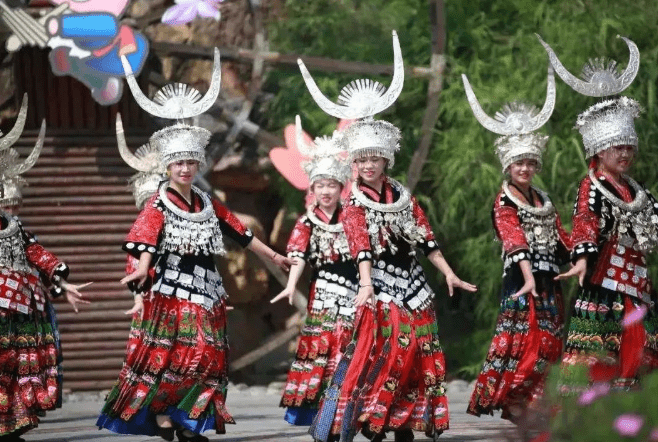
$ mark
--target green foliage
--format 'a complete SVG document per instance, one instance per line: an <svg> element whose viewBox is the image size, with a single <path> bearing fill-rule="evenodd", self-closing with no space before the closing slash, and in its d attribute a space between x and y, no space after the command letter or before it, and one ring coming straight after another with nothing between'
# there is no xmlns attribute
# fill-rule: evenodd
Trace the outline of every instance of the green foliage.
<svg viewBox="0 0 658 442"><path fill-rule="evenodd" d="M550 431L551 435L549 441L554 442L616 442L649 441L658 440L658 397L655 393L658 386L658 373L654 373L643 378L641 389L628 392L618 392L599 395L591 402L579 403L581 396L562 398L553 396L547 399L550 409L560 410L552 419ZM631 423L636 420L640 428L635 436L619 434L625 429L628 431L632 429ZM549 379L549 384L555 386L559 377L559 370L554 370ZM630 418L631 422L623 423L624 418ZM546 391L557 391L556 387ZM582 373L583 377L587 377L586 373Z"/></svg>
<svg viewBox="0 0 658 442"><path fill-rule="evenodd" d="M658 76L658 23L646 18L658 15L658 2L647 0L624 2L608 0L446 0L448 66L440 99L440 116L422 179L414 192L425 208L437 236L442 240L446 257L460 277L478 285L478 294L458 294L450 300L439 278L432 282L437 292L440 329L452 373L475 376L488 346L497 312L501 278L500 245L494 242L490 209L503 177L493 146L495 137L477 123L466 100L460 75L466 73L484 109L492 116L504 103L517 100L543 106L546 90L547 55L534 34L538 33L553 47L566 67L576 75L589 57L608 56L625 68L629 53L617 34L628 36L638 44L642 57L639 75L625 94L640 101L647 110L636 123L641 150L632 175L656 191L658 151L651 148L657 132L656 83ZM398 30L406 66L429 64L431 47L427 0L287 0L285 7L286 16L269 27L273 50L347 60L392 63L391 30ZM587 169L578 132L572 129L577 115L597 100L579 95L557 78L557 103L553 116L543 131L551 136L541 172L534 183L549 192L568 229L576 189ZM271 130L280 130L300 113L305 129L313 135L329 134L336 124L317 107L306 89L298 70L273 70L266 86L276 95L268 111ZM392 175L403 180L410 158L419 141L421 123L426 106L427 80L407 78L401 97L394 107L379 117L399 126L405 138ZM320 88L331 99L337 97L341 87L362 76L312 72ZM564 287L567 294L574 292L572 281ZM376 79L386 85L391 79Z"/></svg>

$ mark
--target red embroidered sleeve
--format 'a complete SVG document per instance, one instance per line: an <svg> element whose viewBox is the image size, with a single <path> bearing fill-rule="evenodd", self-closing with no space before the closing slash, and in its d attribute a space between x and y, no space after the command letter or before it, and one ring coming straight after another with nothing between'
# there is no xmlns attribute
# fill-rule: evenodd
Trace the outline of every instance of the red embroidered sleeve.
<svg viewBox="0 0 658 442"><path fill-rule="evenodd" d="M286 252L290 257L295 256L302 258L305 258L307 252L311 234L311 226L306 222L307 218L304 214L297 221L294 227L287 244Z"/></svg>
<svg viewBox="0 0 658 442"><path fill-rule="evenodd" d="M157 194L151 197L146 203L143 210L141 211L128 234L123 247L125 251L138 258L144 250L151 253L155 253L158 240L164 225L164 214L157 208L153 206L158 196Z"/></svg>
<svg viewBox="0 0 658 442"><path fill-rule="evenodd" d="M365 209L362 207L348 204L341 214L340 222L342 222L349 245L352 256L358 263L364 260L372 260L372 255L371 246L365 216Z"/></svg>
<svg viewBox="0 0 658 442"><path fill-rule="evenodd" d="M37 267L38 270L52 279L52 278L57 268L66 266L60 261L58 257L45 249L42 245L37 242L29 243L25 251L27 259L33 266ZM68 268L66 274L64 277L68 276Z"/></svg>
<svg viewBox="0 0 658 442"><path fill-rule="evenodd" d="M425 229L425 242L418 245L426 256L430 254L432 251L441 249L436 240L431 226L423 210L418 203L415 197L412 198L413 215L417 225Z"/></svg>
<svg viewBox="0 0 658 442"><path fill-rule="evenodd" d="M493 213L493 218L494 228L498 237L502 243L503 248L506 254L512 255L522 251L529 251L529 247L527 243L526 238L517 213L517 208L505 203L502 198L502 194L499 194L494 204Z"/></svg>
<svg viewBox="0 0 658 442"><path fill-rule="evenodd" d="M215 198L212 198L212 203L215 210L215 213L219 220L222 233L234 240L242 247L247 247L253 238L253 234L228 208Z"/></svg>
<svg viewBox="0 0 658 442"><path fill-rule="evenodd" d="M572 220L573 228L571 236L571 244L573 251L572 259L577 259L580 255L598 251L597 244L599 233L599 215L592 210L590 206L590 193L592 186L591 180L587 177L580 182L580 184L574 214Z"/></svg>

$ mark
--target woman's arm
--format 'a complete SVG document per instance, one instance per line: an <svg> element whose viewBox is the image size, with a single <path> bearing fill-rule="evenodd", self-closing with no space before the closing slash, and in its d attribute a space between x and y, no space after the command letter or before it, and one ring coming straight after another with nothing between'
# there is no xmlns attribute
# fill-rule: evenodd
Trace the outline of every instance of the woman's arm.
<svg viewBox="0 0 658 442"><path fill-rule="evenodd" d="M291 266L287 284L283 291L282 291L269 302L274 303L282 299L287 297L290 305L292 305L296 286L301 276L305 266L305 261L302 259L297 257L292 259L295 263Z"/></svg>
<svg viewBox="0 0 658 442"><path fill-rule="evenodd" d="M261 241L258 238L254 237L247 247L249 249L255 253L266 259L270 260L279 267L285 271L289 270L291 266L295 264L294 260L279 254L266 245Z"/></svg>
<svg viewBox="0 0 658 442"><path fill-rule="evenodd" d="M364 305L370 300L374 306L375 302L375 294L371 279L372 260L363 260L358 263L359 275L359 289L355 301L355 305L358 307Z"/></svg>
<svg viewBox="0 0 658 442"><path fill-rule="evenodd" d="M463 281L457 277L443 256L440 250L436 249L429 254L428 258L432 264L444 274L449 291L449 296L453 296L455 286L456 287L472 292L477 291L477 286Z"/></svg>

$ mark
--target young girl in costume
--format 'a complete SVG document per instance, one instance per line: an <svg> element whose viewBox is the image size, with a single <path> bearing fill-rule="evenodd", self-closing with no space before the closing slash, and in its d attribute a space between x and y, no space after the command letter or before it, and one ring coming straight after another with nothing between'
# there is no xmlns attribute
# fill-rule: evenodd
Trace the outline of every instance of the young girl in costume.
<svg viewBox="0 0 658 442"><path fill-rule="evenodd" d="M448 427L448 411L444 385L445 375L445 360L439 341L437 324L432 302L434 294L415 255L419 248L434 266L444 274L451 296L455 287L476 292L476 287L460 280L446 262L423 211L417 202L399 182L385 175L385 170L393 166L395 152L399 150L400 131L387 121L374 121L372 116L388 108L398 96L402 87L404 69L397 34L393 32L395 69L391 85L387 91L381 84L366 80L352 83L342 90L337 105L324 97L301 62L302 73L311 94L324 111L338 118L359 120L348 127L343 133L345 145L358 170L358 179L353 184L349 203L344 209L342 220L352 255L358 265L359 285L356 303L364 311L356 329L356 345L337 399L325 398L315 428L331 426L329 440L351 441L359 427L373 440L382 441L387 430L394 430L396 442L413 441L413 430L424 431L429 437L436 438ZM325 412L335 405L335 413Z"/></svg>
<svg viewBox="0 0 658 442"><path fill-rule="evenodd" d="M533 106L516 102L506 104L494 119L485 114L475 96L465 75L462 76L468 100L478 121L486 128L502 136L495 141L496 150L504 171L508 176L494 202L492 216L496 237L502 244L504 269L500 308L493 338L481 372L477 379L467 410L471 414L478 416L500 410L503 418L518 422L528 407L543 395L545 379L550 365L559 360L562 351L563 305L560 283L553 280L559 274L559 265L568 258L569 238L562 226L559 215L547 194L532 185L533 176L542 168L542 154L549 137L535 132L550 118L555 104L555 83L553 69L549 66L546 104L541 111Z"/></svg>
<svg viewBox="0 0 658 442"><path fill-rule="evenodd" d="M351 174L351 168L339 142L340 133L335 132L331 138L327 137L316 138L313 146L306 146L301 135L301 121L297 115L297 144L308 159L303 166L309 178L311 192L316 200L298 220L291 234L287 248L288 256L296 261L290 272L287 287L270 302L286 298L291 302L296 286L307 261L311 266L312 270L307 317L301 332L295 359L289 372L280 406L288 407L285 417L286 421L295 425L310 425L317 411L318 404L352 335L355 315L354 299L358 285L357 272L342 225L338 220L342 212L340 201L341 193Z"/></svg>
<svg viewBox="0 0 658 442"><path fill-rule="evenodd" d="M175 433L179 441L208 441L200 433L212 429L219 433L225 433L224 424L234 422L225 405L227 378L226 294L212 256L225 254L223 235L227 236L285 269L291 261L273 251L252 235L232 213L216 199L191 184L200 166L205 162L205 149L211 134L205 129L180 123L160 130L152 135L149 142L158 150L160 160L169 178L148 201L133 226L124 244L124 249L139 259L137 270L123 279L122 283L137 282L140 287L147 281L150 267L154 267L151 302L145 304L137 296L133 311L142 311L139 341L128 355L118 381L108 396L97 425L122 434L160 435L164 440L172 441ZM130 66L124 61L128 83L136 100L141 107L156 116L173 119L190 118L206 111L217 99L220 81L219 51L215 50L215 63L209 92L202 98L197 91L180 84L159 91L154 103L142 94L130 70Z"/></svg>

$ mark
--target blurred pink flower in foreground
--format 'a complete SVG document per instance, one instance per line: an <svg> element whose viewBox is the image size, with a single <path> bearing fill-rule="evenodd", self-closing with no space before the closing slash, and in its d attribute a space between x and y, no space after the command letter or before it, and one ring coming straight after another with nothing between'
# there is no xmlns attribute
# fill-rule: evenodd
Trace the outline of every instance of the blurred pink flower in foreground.
<svg viewBox="0 0 658 442"><path fill-rule="evenodd" d="M634 437L638 434L642 427L644 423L644 417L639 415L627 413L619 416L614 420L613 426L618 433L622 436L629 437Z"/></svg>
<svg viewBox="0 0 658 442"><path fill-rule="evenodd" d="M166 24L174 26L188 23L198 17L211 18L219 21L221 15L219 9L219 4L224 0L175 0L176 5L171 7L166 10L162 17L162 22Z"/></svg>
<svg viewBox="0 0 658 442"><path fill-rule="evenodd" d="M637 308L630 313L625 316L622 321L622 326L626 328L639 322L644 318L647 313L648 308L644 305Z"/></svg>
<svg viewBox="0 0 658 442"><path fill-rule="evenodd" d="M606 395L609 392L610 388L609 384L605 383L594 383L591 388L583 392L580 396L578 400L579 405L588 405L595 401L598 397Z"/></svg>

